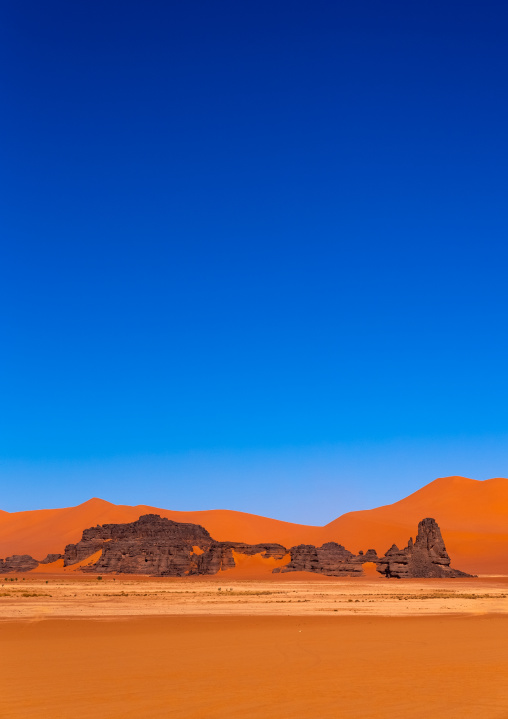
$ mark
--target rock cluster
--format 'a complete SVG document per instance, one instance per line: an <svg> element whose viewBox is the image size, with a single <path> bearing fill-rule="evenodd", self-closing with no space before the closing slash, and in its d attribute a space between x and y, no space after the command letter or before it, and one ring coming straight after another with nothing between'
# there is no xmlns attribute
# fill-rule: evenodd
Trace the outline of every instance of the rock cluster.
<svg viewBox="0 0 508 719"><path fill-rule="evenodd" d="M292 547L288 550L291 558L288 564L275 570L280 572L301 571L311 572L333 576L361 576L363 572L362 564L369 562L379 562L376 551L370 548L366 554L355 555L336 542L330 542L318 547L311 545L300 545Z"/></svg>
<svg viewBox="0 0 508 719"><path fill-rule="evenodd" d="M450 558L446 550L438 524L433 518L425 518L418 524L418 532L415 542L410 538L407 547L401 550L394 544L379 562L377 567L378 571L388 577L405 578L425 578L464 577L470 575L450 567Z"/></svg>
<svg viewBox="0 0 508 719"><path fill-rule="evenodd" d="M21 572L27 572L38 566L39 562L31 557L30 555L13 555L4 559L0 559L0 574L4 573Z"/></svg>
<svg viewBox="0 0 508 719"><path fill-rule="evenodd" d="M40 564L49 564L54 562L60 559L64 559L62 554L49 553L46 557L46 558L41 561Z"/></svg>
<svg viewBox="0 0 508 719"><path fill-rule="evenodd" d="M332 542L319 547L308 545L299 545L290 549L291 561L277 571L285 572L294 571L304 571L335 576L358 576L363 574L363 564L367 562L375 563L378 572L387 578L427 578L464 577L470 575L450 567L450 558L446 550L439 526L434 518L426 518L419 523L417 536L415 542L410 538L407 547L400 550L394 544L380 559L374 549L369 549L365 554L361 552L356 556L340 545Z"/></svg>
<svg viewBox="0 0 508 719"><path fill-rule="evenodd" d="M106 573L111 572L165 576L181 576L201 574L212 574L235 566L233 551L250 555L260 553L265 557L282 558L285 554L284 546L273 544L250 545L231 542L216 542L202 526L188 523L180 523L152 514L140 516L137 521L126 524L108 524L84 530L81 542L66 546L64 556L64 567L81 561L102 550L96 562L87 567L83 567L83 571Z"/></svg>
<svg viewBox="0 0 508 719"><path fill-rule="evenodd" d="M161 576L175 576L210 575L235 566L234 553L249 555L259 554L264 558L282 559L289 554L289 562L283 566L275 568L274 572L287 572L302 571L333 576L362 576L364 563L374 563L379 573L389 578L461 577L470 575L450 567L450 558L446 551L439 527L434 519L426 518L420 522L415 543L410 539L406 548L400 550L394 545L380 558L373 548L355 555L340 544L329 542L319 547L301 544L287 549L281 545L268 543L252 545L234 542L216 542L204 527L196 524L174 522L154 514L148 514L131 523L101 525L83 530L81 542L67 545L64 554L49 554L41 563L47 564L63 558L64 567L81 563L80 569L85 572L137 574ZM40 564L29 555L15 555L0 561L0 573L29 571Z"/></svg>

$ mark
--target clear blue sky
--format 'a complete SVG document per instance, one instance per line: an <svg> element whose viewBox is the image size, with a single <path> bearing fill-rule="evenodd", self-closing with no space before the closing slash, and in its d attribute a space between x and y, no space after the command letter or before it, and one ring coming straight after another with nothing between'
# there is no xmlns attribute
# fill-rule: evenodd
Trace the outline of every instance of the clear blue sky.
<svg viewBox="0 0 508 719"><path fill-rule="evenodd" d="M10 510L78 503L93 495L127 503L150 502L177 509L227 507L309 522L324 522L347 510L396 500L439 475L459 473L480 478L508 473L508 337L507 328L508 8L503 2L161 2L36 2L27 0L3 5L0 28L2 171L2 238L0 270L0 507Z"/></svg>

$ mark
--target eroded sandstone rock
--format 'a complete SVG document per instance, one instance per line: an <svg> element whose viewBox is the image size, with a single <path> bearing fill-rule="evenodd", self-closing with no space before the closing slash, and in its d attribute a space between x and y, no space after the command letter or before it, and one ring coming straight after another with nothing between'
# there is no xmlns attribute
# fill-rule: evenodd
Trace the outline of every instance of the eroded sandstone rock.
<svg viewBox="0 0 508 719"><path fill-rule="evenodd" d="M362 565L367 562L375 562L379 561L375 550L370 550L365 554L355 555L336 542L330 542L318 547L311 545L298 545L288 549L291 559L288 564L277 570L281 572L302 571L324 574L330 576L361 576L363 572Z"/></svg>
<svg viewBox="0 0 508 719"><path fill-rule="evenodd" d="M0 573L21 572L26 572L31 570L38 566L39 562L29 555L13 555L4 559L0 559Z"/></svg>
<svg viewBox="0 0 508 719"><path fill-rule="evenodd" d="M434 519L426 518L420 522L415 543L410 539L406 548L400 549L394 544L381 559L373 548L355 555L337 542L328 542L320 547L302 544L286 550L282 545L269 543L253 545L235 542L216 542L205 528L196 524L176 522L153 514L148 514L131 523L103 525L85 529L79 542L67 545L64 555L50 553L40 564L49 564L63 557L65 567L87 560L80 568L83 572L137 574L163 576L211 575L235 566L234 553L249 555L259 554L264 558L283 559L289 552L290 560L285 566L275 568L273 572L287 572L302 571L333 576L362 576L364 563L375 563L379 573L388 578L460 577L469 575L450 567L450 558L446 550L439 527ZM0 573L30 571L40 563L28 555L14 555L0 562Z"/></svg>
<svg viewBox="0 0 508 719"><path fill-rule="evenodd" d="M251 545L232 542L216 542L201 525L186 523L179 523L153 514L141 516L136 522L124 524L109 524L84 530L81 542L68 545L65 550L64 566L69 566L89 557L101 549L101 554L95 563L83 568L83 571L104 573L111 572L165 576L184 576L200 574L212 574L235 566L233 551L250 555L261 553L265 557L283 558L286 549L280 545L272 544Z"/></svg>
<svg viewBox="0 0 508 719"><path fill-rule="evenodd" d="M50 553L44 558L46 559L41 560L40 564L49 564L63 558L63 554Z"/></svg>
<svg viewBox="0 0 508 719"><path fill-rule="evenodd" d="M433 517L421 520L418 526L418 532L415 542L410 538L406 548L400 550L394 544L379 561L377 570L386 577L405 578L426 578L463 577L472 576L450 567L450 558L446 550L439 526Z"/></svg>

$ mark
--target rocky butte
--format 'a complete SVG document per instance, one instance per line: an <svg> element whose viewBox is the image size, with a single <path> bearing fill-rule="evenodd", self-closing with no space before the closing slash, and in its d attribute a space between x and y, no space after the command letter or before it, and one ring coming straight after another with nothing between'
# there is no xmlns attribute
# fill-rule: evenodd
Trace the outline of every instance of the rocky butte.
<svg viewBox="0 0 508 719"><path fill-rule="evenodd" d="M450 567L450 560L438 525L433 518L423 519L419 524L415 542L411 538L403 550L394 545L381 558L373 548L355 555L339 544L331 541L319 547L301 544L287 549L280 544L266 543L251 545L243 543L215 541L204 527L197 524L175 522L155 514L146 514L133 522L121 524L105 524L83 530L81 542L67 545L63 554L49 554L41 563L27 555L15 555L0 560L0 573L31 571L40 564L49 564L63 558L64 567L88 561L80 570L84 572L131 574L180 577L196 575L209 575L235 567L235 555L259 555L265 559L287 560L286 564L274 568L273 573L301 571L332 576L362 576L364 563L374 563L378 572L387 578L423 578L466 577L470 575Z"/></svg>
<svg viewBox="0 0 508 719"><path fill-rule="evenodd" d="M77 563L101 551L96 563L86 567L83 571L157 575L155 576L182 576L212 574L235 566L233 551L248 555L261 554L266 557L284 558L286 549L279 544L263 544L253 545L231 542L218 542L212 539L207 530L200 525L176 522L153 514L142 515L136 522L121 524L107 524L84 530L80 543L67 545L63 556L65 567Z"/></svg>

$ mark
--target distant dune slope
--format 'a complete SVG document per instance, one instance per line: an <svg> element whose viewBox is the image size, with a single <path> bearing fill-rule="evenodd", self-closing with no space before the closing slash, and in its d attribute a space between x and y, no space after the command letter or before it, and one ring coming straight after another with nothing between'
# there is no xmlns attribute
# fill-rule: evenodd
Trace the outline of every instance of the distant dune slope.
<svg viewBox="0 0 508 719"><path fill-rule="evenodd" d="M392 542L401 545L406 543L408 536L415 534L415 528L419 520L426 516L433 516L440 526L453 566L473 573L497 573L508 574L508 478L497 478L481 481L460 477L438 478L411 495L393 504L370 510L347 513L333 521L324 528L327 537L340 536L344 544L355 551L368 545L384 552Z"/></svg>
<svg viewBox="0 0 508 719"><path fill-rule="evenodd" d="M196 523L205 526L214 539L253 543L277 541L285 546L290 546L296 543L319 541L323 528L288 523L232 510L213 510L189 512L174 511L143 505L132 506L115 505L97 497L75 507L0 514L0 558L14 553L18 554L27 553L41 560L47 553L61 553L66 544L79 541L83 529L99 524L131 522L148 513L155 513L176 521Z"/></svg>
<svg viewBox="0 0 508 719"><path fill-rule="evenodd" d="M141 505L135 506L115 505L100 499L94 498L76 507L11 513L0 511L0 557L26 553L40 560L49 552L61 552L67 543L79 541L83 529L97 524L131 522L143 514L152 512L174 520L201 524L219 541L231 540L250 543L277 542L287 547L302 543L322 544L327 541L337 541L354 552L372 547L383 554L393 542L404 547L409 537L415 535L418 522L426 516L433 516L440 526L454 567L476 573L508 573L508 479L501 478L479 481L462 477L448 477L437 479L411 495L393 504L370 510L347 513L323 527L300 525L230 510L179 512Z"/></svg>

